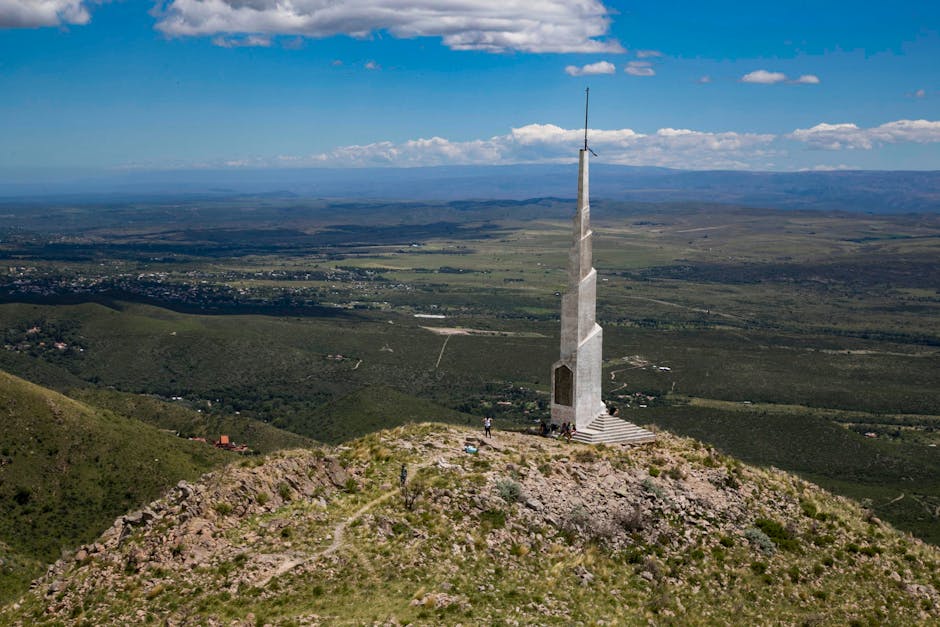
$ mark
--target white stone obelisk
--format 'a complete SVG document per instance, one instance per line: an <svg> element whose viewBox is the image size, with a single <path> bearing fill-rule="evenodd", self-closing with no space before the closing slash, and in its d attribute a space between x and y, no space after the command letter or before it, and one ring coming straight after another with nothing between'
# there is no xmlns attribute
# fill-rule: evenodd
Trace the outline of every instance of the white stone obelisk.
<svg viewBox="0 0 940 627"><path fill-rule="evenodd" d="M592 232L590 226L589 188L588 183L589 151L585 148L580 150L579 163L578 201L573 227L573 239L569 253L567 289L562 298L560 360L553 365L552 388L552 423L559 424L566 422L573 423L579 431L589 426L595 418L606 411L601 395L602 357L602 328L595 322L596 294L596 271L592 266Z"/></svg>
<svg viewBox="0 0 940 627"><path fill-rule="evenodd" d="M603 331L596 321L596 271L593 266L589 195L589 150L587 139L587 102L586 98L584 147L580 150L577 210L573 221L573 238L568 259L568 285L562 299L561 318L560 359L553 365L551 381L552 385L551 420L553 424L571 423L576 429L575 440L588 443L617 442L639 443L652 441L656 437L652 432L610 415L602 399L602 353Z"/></svg>

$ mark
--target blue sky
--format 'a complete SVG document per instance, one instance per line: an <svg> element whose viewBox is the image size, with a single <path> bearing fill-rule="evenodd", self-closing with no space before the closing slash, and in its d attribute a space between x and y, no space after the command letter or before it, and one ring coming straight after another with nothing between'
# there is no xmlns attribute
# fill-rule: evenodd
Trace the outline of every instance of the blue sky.
<svg viewBox="0 0 940 627"><path fill-rule="evenodd" d="M321 0L0 0L0 172L7 176L122 169L417 165L566 161L576 156L583 117L583 89L590 85L592 142L604 162L689 168L795 169L940 169L940 3L902 0L891 3L845 2L599 2L595 0L351 0L337 4Z"/></svg>

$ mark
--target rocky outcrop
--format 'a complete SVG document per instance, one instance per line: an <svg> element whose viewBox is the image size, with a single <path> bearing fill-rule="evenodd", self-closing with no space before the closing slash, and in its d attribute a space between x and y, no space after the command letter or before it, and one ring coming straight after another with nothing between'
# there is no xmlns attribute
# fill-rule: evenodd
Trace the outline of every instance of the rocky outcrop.
<svg viewBox="0 0 940 627"><path fill-rule="evenodd" d="M118 519L99 539L53 565L20 602L0 612L0 624L77 623L120 625L154 622L167 625L348 624L632 623L798 623L843 624L853 621L904 624L940 621L940 552L892 529L854 504L784 472L746 466L696 442L661 433L652 446L588 446L521 434L501 433L486 439L460 428L420 425L375 434L329 452L295 451L242 462L191 483L181 482L163 498ZM401 463L410 471L405 491L398 490Z"/></svg>

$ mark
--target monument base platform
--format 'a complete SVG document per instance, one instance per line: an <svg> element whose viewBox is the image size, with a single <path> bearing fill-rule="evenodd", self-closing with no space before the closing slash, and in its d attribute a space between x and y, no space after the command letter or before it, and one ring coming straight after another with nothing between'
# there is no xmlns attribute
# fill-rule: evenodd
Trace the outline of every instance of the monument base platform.
<svg viewBox="0 0 940 627"><path fill-rule="evenodd" d="M600 415L585 428L578 429L572 439L577 442L593 444L602 443L611 443L640 444L653 441L657 438L654 433L631 423L605 413Z"/></svg>

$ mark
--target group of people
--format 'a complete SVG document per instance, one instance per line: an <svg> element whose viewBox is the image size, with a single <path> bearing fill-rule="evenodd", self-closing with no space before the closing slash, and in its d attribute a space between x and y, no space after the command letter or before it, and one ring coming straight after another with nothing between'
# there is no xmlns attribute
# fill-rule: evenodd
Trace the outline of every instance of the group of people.
<svg viewBox="0 0 940 627"><path fill-rule="evenodd" d="M569 443L576 432L576 428L574 423L567 422L563 422L560 426L553 423L550 424L543 420L540 423L539 434L544 437L564 437Z"/></svg>

